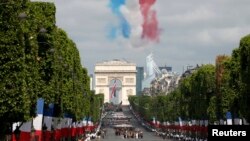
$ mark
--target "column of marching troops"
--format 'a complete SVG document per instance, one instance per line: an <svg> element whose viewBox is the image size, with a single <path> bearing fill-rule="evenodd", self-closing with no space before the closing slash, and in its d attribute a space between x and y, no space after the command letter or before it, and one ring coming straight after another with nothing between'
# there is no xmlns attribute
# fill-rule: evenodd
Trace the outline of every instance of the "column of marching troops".
<svg viewBox="0 0 250 141"><path fill-rule="evenodd" d="M133 128L114 128L115 132L115 135L118 136L123 136L124 139L134 138L137 139L143 138L143 132L140 130L136 130Z"/></svg>

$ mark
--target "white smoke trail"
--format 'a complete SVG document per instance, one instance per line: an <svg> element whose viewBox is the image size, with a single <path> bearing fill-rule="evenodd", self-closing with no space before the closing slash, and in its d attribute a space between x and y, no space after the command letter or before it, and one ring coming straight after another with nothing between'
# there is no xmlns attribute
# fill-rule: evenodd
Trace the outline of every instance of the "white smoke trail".
<svg viewBox="0 0 250 141"><path fill-rule="evenodd" d="M142 37L143 27L142 28L143 22L143 16L141 12L140 7L139 0L126 0L126 1L125 5L121 6L121 12L124 16L128 22L130 24L131 28L130 38L128 40L132 47L141 47L145 44L141 37Z"/></svg>

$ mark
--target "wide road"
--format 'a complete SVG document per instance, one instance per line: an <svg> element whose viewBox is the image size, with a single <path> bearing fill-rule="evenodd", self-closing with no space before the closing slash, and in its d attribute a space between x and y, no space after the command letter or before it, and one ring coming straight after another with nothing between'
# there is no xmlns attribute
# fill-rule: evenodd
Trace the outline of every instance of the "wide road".
<svg viewBox="0 0 250 141"><path fill-rule="evenodd" d="M143 139L139 138L141 139L128 138L124 139L123 136L117 136L116 137L115 132L113 128L105 128L107 129L107 133L105 137L103 137L105 138L100 140L102 141L121 141L119 140L126 141L138 141L136 140L141 141L164 141L162 140L164 139L160 137L155 135L155 133L153 132L148 131L142 126L141 125L136 119L131 112L130 113L129 107L123 107L123 113L127 116L132 117L132 120L131 118L130 123L136 128L138 128L143 131ZM171 140L165 139L164 140L165 141L169 141Z"/></svg>

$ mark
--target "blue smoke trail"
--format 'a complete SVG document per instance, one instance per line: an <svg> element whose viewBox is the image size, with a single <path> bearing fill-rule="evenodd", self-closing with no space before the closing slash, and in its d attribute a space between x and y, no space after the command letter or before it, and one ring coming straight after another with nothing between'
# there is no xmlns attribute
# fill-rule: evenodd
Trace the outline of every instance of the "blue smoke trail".
<svg viewBox="0 0 250 141"><path fill-rule="evenodd" d="M121 13L120 8L121 6L125 4L125 0L110 0L110 2L109 6L114 14L118 17L120 24L119 26L111 28L110 35L112 35L108 37L113 38L117 38L115 37L119 34L116 33L120 31L123 37L128 38L129 38L130 34L131 28L129 24L126 20L123 14Z"/></svg>
<svg viewBox="0 0 250 141"><path fill-rule="evenodd" d="M109 5L113 13L118 15L121 14L119 8L120 10L120 6L125 5L125 0L110 0L110 4Z"/></svg>
<svg viewBox="0 0 250 141"><path fill-rule="evenodd" d="M107 27L109 31L108 34L108 38L111 39L115 39L117 36L117 27L113 25L110 25Z"/></svg>

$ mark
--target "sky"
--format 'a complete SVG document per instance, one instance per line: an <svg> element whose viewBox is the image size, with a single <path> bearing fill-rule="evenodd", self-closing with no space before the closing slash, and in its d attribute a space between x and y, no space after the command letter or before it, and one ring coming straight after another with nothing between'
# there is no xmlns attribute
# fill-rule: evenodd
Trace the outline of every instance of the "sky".
<svg viewBox="0 0 250 141"><path fill-rule="evenodd" d="M217 55L230 55L233 49L239 47L239 42L242 37L250 33L250 14L249 10L250 0L157 0L152 8L155 11L159 29L159 39L157 42L153 41L140 42L139 46L133 46L132 42L121 35L111 39L109 35L111 27L119 22L116 16L109 6L110 0L52 0L56 6L56 22L57 26L65 30L70 38L75 42L79 50L82 65L88 69L89 74L93 74L95 63L115 59L123 59L134 63L138 66L146 66L146 56L153 52L155 62L159 66L172 66L173 71L181 73L186 66L192 65L214 63Z"/></svg>

